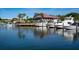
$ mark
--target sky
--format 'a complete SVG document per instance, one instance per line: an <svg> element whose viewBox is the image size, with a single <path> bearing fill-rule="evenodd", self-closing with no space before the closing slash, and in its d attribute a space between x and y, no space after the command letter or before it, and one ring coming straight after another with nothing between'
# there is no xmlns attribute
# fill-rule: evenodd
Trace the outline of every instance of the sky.
<svg viewBox="0 0 79 59"><path fill-rule="evenodd" d="M39 12L44 13L51 15L64 15L68 13L74 12L79 13L79 8L0 8L0 17L2 18L6 18L11 19L12 18L16 18L19 13L26 13L27 16L32 17L34 16L34 13L41 13Z"/></svg>

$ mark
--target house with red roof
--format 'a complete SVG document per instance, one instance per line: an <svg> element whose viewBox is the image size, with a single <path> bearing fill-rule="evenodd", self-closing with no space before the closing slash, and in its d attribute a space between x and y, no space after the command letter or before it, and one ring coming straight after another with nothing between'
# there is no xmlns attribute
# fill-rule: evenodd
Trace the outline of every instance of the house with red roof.
<svg viewBox="0 0 79 59"><path fill-rule="evenodd" d="M60 19L59 18L58 16L49 15L44 13L35 13L34 17L33 18L33 19L38 21L41 22L47 22L51 21L56 22Z"/></svg>

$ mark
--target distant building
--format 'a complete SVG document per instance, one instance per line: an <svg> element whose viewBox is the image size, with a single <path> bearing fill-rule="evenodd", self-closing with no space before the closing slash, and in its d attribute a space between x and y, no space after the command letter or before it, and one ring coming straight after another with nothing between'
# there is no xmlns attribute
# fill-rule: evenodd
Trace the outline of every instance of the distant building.
<svg viewBox="0 0 79 59"><path fill-rule="evenodd" d="M39 22L46 22L50 21L57 22L59 18L58 16L49 15L44 13L36 13L33 18L35 20Z"/></svg>
<svg viewBox="0 0 79 59"><path fill-rule="evenodd" d="M14 23L25 23L25 21L24 20L20 20L17 18L13 18L11 21Z"/></svg>

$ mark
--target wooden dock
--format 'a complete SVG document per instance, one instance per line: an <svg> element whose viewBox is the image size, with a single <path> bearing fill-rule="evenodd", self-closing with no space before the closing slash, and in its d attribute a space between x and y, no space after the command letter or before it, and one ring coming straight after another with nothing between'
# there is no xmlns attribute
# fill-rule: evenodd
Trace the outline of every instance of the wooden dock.
<svg viewBox="0 0 79 59"><path fill-rule="evenodd" d="M16 26L35 26L35 23L17 23Z"/></svg>

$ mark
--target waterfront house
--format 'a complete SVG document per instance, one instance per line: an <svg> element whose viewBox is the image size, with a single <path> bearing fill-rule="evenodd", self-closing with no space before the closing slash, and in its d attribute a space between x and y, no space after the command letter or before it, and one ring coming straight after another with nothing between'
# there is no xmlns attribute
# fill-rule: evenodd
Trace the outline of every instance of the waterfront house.
<svg viewBox="0 0 79 59"><path fill-rule="evenodd" d="M46 26L48 22L57 22L59 19L59 17L51 15L50 15L43 13L35 13L34 17L33 18L37 23L36 22L36 26Z"/></svg>
<svg viewBox="0 0 79 59"><path fill-rule="evenodd" d="M60 18L56 16L50 15L43 13L35 13L35 14L33 18L34 20L47 22L50 21L58 22L56 21Z"/></svg>

